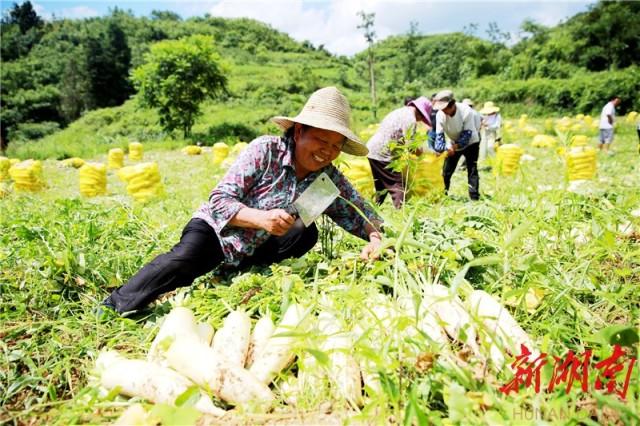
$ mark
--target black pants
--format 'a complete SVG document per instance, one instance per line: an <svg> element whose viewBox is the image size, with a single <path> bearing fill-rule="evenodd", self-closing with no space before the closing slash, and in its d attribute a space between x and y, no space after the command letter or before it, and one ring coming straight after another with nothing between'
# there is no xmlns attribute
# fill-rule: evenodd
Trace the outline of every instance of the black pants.
<svg viewBox="0 0 640 426"><path fill-rule="evenodd" d="M392 170L389 166L390 163L368 158L372 172L376 194L376 203L379 205L383 204L388 192L391 196L394 208L399 209L405 201L405 187L402 174L399 172Z"/></svg>
<svg viewBox="0 0 640 426"><path fill-rule="evenodd" d="M461 157L465 156L468 177L469 197L473 200L479 200L479 177L477 165L479 150L479 143L475 143L460 151L456 151L453 156L448 156L445 161L443 168L443 175L445 187L445 193L449 191L451 180L451 178L455 171L458 163Z"/></svg>
<svg viewBox="0 0 640 426"><path fill-rule="evenodd" d="M179 242L167 253L158 256L136 273L126 284L115 290L104 302L120 313L137 310L146 306L162 294L192 284L195 279L213 270L225 260L218 238L214 231L204 220L193 218L184 228ZM238 268L240 270L256 265L267 265L292 257L301 257L317 243L318 233L314 223L307 229L299 218L286 234L279 237L271 236L264 244L257 248L253 255L243 260Z"/></svg>

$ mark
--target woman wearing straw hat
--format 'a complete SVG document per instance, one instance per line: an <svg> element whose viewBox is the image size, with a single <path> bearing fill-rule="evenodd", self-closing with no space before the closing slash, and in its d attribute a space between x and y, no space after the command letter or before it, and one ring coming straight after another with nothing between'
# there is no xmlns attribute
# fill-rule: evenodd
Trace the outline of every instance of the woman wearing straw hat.
<svg viewBox="0 0 640 426"><path fill-rule="evenodd" d="M161 294L192 283L196 278L222 266L228 269L241 270L254 265L265 265L278 262L287 258L302 256L314 246L319 235L314 223L306 228L301 220L288 213L287 207L322 173L326 173L340 191L340 196L323 212L341 227L368 242L360 254L363 259L376 259L381 237L378 228L382 222L348 181L332 164L341 151L358 156L366 156L368 151L349 127L350 109L347 99L334 87L326 87L312 94L297 117L273 117L273 121L285 131L284 136L263 136L254 140L240 155L211 193L208 201L201 206L184 229L180 241L168 253L160 255L144 267L123 286L116 290L102 303L120 313L136 311L154 300Z"/></svg>
<svg viewBox="0 0 640 426"><path fill-rule="evenodd" d="M479 113L483 116L482 125L483 134L481 138L480 155L481 160L488 156L495 156L495 146L501 141L501 117L499 113L500 109L491 101L486 101Z"/></svg>
<svg viewBox="0 0 640 426"><path fill-rule="evenodd" d="M404 107L399 108L386 115L376 132L366 144L369 151L368 157L373 176L376 193L376 203L382 204L387 194L390 194L395 208L400 208L404 202L406 190L405 185L406 180L401 172L393 169L391 165L394 158L390 148L391 143L404 145L409 143L415 138L417 123L421 121L431 128L431 114L432 110L431 103L425 96L406 102Z"/></svg>

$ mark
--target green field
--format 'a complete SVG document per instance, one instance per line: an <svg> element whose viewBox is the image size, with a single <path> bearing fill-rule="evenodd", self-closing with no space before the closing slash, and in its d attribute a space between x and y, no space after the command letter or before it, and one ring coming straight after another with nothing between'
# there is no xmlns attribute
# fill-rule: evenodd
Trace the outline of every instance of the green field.
<svg viewBox="0 0 640 426"><path fill-rule="evenodd" d="M269 311L278 320L284 307L293 301L334 314L346 331L355 325L377 331L377 340L359 339L352 350L358 359L372 362L384 379L383 392L365 398L363 407L350 407L330 388L301 394L295 407L282 401L278 383L273 387L279 402L269 415L235 409L223 423L308 423L353 421L375 424L536 424L538 418L553 424L638 424L640 420L640 364L634 368L625 401L595 388L596 372L592 364L586 393L577 381L567 394L564 382L553 391L536 393L531 386L507 397L498 389L514 377L508 365L497 372L454 342L450 353L438 353L424 336L409 333L417 318L407 315L396 318L388 329L365 319L378 294L416 296L425 284L442 283L464 299L473 289L482 289L501 300L542 351L563 358L570 349L580 355L589 347L595 360L610 356L613 341L628 346L627 360L638 356L638 329L640 325L640 163L635 125L619 119L613 156L598 154L598 171L587 196L568 192L563 159L554 148L533 148L529 137L517 129L508 134L508 142L517 143L534 159L523 161L516 176L495 176L488 170L481 171L482 202L467 202L465 171L455 173L451 197L412 198L402 210L394 210L388 201L379 211L387 224L385 242L388 249L379 261L365 264L357 259L363 243L324 222L319 243L306 257L235 276L211 275L201 278L191 287L163 299L144 315L99 322L92 312L99 302L152 258L177 242L182 228L225 171L212 165L209 148L201 156L187 156L176 149L183 141L146 141L145 161L157 161L167 197L144 204L135 204L114 172L108 172L108 195L89 199L79 196L77 169L63 168L55 158L76 155L104 163L109 146L126 146L127 138L64 153L65 145L51 145L43 162L45 190L31 194L13 192L11 183L0 183L8 192L0 201L0 423L29 424L109 423L134 402L97 388L93 371L96 355L104 348L114 349L134 357L143 357L153 339L158 320L179 299L217 329L229 308L248 307L255 320ZM186 422L192 412L185 407L158 411L165 424ZM296 339L295 351L299 356L319 348L318 337L309 332ZM13 147L23 160L38 152L17 144ZM545 387L554 372L551 362L540 371ZM541 118L530 124L542 134L547 126ZM426 367L415 361L418 354L434 360ZM593 129L588 131L590 146L597 144ZM568 144L568 138L560 138L558 147ZM249 291L257 293L243 304ZM283 379L295 374L292 366ZM214 417L200 421L216 423Z"/></svg>

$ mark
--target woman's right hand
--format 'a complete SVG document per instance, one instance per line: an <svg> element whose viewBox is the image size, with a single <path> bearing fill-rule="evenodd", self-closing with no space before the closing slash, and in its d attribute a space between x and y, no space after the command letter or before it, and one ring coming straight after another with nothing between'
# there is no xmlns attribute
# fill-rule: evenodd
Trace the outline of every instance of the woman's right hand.
<svg viewBox="0 0 640 426"><path fill-rule="evenodd" d="M286 234L295 222L296 218L283 209L273 209L271 210L263 211L261 223L262 228L273 235L280 236Z"/></svg>

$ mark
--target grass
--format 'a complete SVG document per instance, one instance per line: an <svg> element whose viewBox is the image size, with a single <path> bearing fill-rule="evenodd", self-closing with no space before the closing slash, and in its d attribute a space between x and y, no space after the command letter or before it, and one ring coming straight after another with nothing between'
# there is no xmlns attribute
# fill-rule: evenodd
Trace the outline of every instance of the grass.
<svg viewBox="0 0 640 426"><path fill-rule="evenodd" d="M396 249L378 262L366 264L356 260L363 243L334 228L332 259L322 255L321 243L305 257L236 276L205 276L184 292L198 317L219 326L228 306L238 307L248 293L260 289L248 302L256 314L271 311L277 319L285 305L293 300L334 312L345 327L356 323L378 335L378 341L358 340L354 353L375 363L385 378L385 391L354 413L331 396L330 388L318 395L308 391L295 410L282 404L269 419L318 411L318 401L331 401L333 413L374 423L509 424L518 422L520 413L534 412L554 425L570 422L636 424L639 420L640 382L635 374L624 402L594 389L595 375L589 377L589 393L574 389L567 395L562 384L555 392L536 394L531 388L507 397L497 390L511 378L508 369L477 376L477 363L441 355L428 369L416 364L415 355L433 352L427 339L407 337L413 319L403 316L387 327L365 320L376 293L416 293L424 284L436 282L459 288L462 297L470 288L483 289L508 304L514 316L547 354L559 356L591 348L599 359L612 353L598 333L612 325L640 328L640 248L638 236L624 237L617 227L628 220L640 229L640 219L629 214L640 207L640 165L634 126L622 125L618 130L614 156L599 155L595 195L583 196L566 192L563 162L552 148L530 148L530 139L514 130L509 140L520 143L535 160L523 163L516 177L497 177L483 170L481 177L482 202L466 202L466 175L455 173L451 198L413 199L399 212L387 205L380 210L389 226L385 241ZM151 342L158 317L170 309L170 299L157 304L147 317L98 323L91 312L102 299L156 255L169 249L178 239L182 228L224 171L211 166L209 155L189 157L161 142L145 142L145 160L158 162L168 196L145 205L134 205L114 173L109 172L107 196L90 199L79 197L76 169L61 168L55 158L43 161L47 190L33 194L11 193L0 199L0 372L0 422L22 424L110 423L131 403L120 397L100 394L91 376L95 357L102 348L113 348L132 355L144 355ZM310 335L296 347L299 355L321 343ZM541 294L536 307L527 306L526 294L534 290ZM579 244L571 233L573 228L583 228L588 241ZM105 161L107 144L93 152L93 160ZM543 369L543 383L547 383L552 373L551 364ZM247 424L259 421L258 417L245 416ZM630 349L637 358L637 344ZM532 123L542 130L541 120Z"/></svg>

